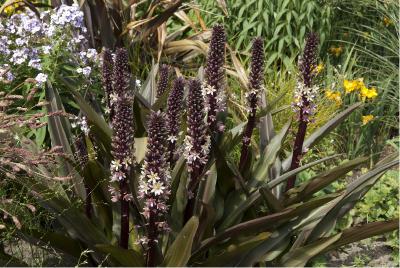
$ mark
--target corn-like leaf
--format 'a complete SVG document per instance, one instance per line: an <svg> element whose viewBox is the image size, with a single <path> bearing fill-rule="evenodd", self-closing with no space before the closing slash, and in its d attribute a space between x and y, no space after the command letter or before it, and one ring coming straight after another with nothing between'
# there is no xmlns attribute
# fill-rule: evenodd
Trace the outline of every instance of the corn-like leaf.
<svg viewBox="0 0 400 268"><path fill-rule="evenodd" d="M291 120L283 126L281 130L271 141L264 150L260 158L255 165L255 168L253 173L254 177L249 183L249 187L255 187L261 183L268 181L269 174L268 173L269 170L274 163L278 153L279 152L287 134L291 124Z"/></svg>
<svg viewBox="0 0 400 268"><path fill-rule="evenodd" d="M53 147L56 146L62 146L64 153L71 156L73 155L73 153L70 145L72 133L71 132L71 128L69 122L65 117L61 116L52 116L48 118L48 122L49 130ZM74 184L73 186L77 195L82 198L85 198L85 191L82 178L80 176L73 168L69 163L65 161L61 161L61 176L73 175L72 177ZM54 112L60 111L65 112L61 99L56 89L53 88L52 84L48 81L45 88L46 100L48 102L47 109L49 113Z"/></svg>
<svg viewBox="0 0 400 268"><path fill-rule="evenodd" d="M282 211L284 208L280 201L278 200L268 187L261 187L259 190L260 193L263 198L266 202L269 208L272 212L275 212Z"/></svg>
<svg viewBox="0 0 400 268"><path fill-rule="evenodd" d="M52 232L48 230L44 233L40 233L33 230L26 231L22 230L17 233L18 237L33 245L50 246L56 250L63 253L74 257L78 260L81 255L81 247L79 241L70 238L61 233Z"/></svg>
<svg viewBox="0 0 400 268"><path fill-rule="evenodd" d="M345 206L349 204L354 204L356 201L361 199L366 193L387 170L399 164L397 158L396 160L383 164L366 173L350 184L349 184L344 193L342 198L335 203L329 211L319 222L313 229L308 238L308 241L313 241L317 239L322 236L326 235L333 227L338 219L342 215L341 211L343 208L347 210L351 209Z"/></svg>
<svg viewBox="0 0 400 268"><path fill-rule="evenodd" d="M368 162L369 157L362 157L348 161L343 164L316 176L303 184L298 187L300 188L295 188L287 193L289 196L293 194L289 199L285 201L285 204L292 204L297 202L309 199L313 194L327 186L333 182L343 177L344 175L353 170L357 167L363 164Z"/></svg>
<svg viewBox="0 0 400 268"><path fill-rule="evenodd" d="M336 235L328 238L306 246L290 251L283 256L281 262L281 266L290 267L304 267L309 259L317 255L323 251L323 250L339 240L341 233Z"/></svg>
<svg viewBox="0 0 400 268"><path fill-rule="evenodd" d="M227 229L219 233L215 236L207 239L202 242L199 249L195 252L198 254L204 250L217 243L231 237L248 233L257 233L257 232L273 230L278 227L282 224L289 221L294 218L307 212L309 212L327 202L337 197L337 195L328 195L323 197L314 199L307 202L284 210L280 212L261 217L238 224Z"/></svg>
<svg viewBox="0 0 400 268"><path fill-rule="evenodd" d="M241 257L244 252L251 251L255 247L270 237L271 233L263 232L254 237L246 238L242 239L245 241L236 243L229 244L228 247L221 250L222 253L217 252L208 258L206 262L201 264L202 266L211 267L209 266L216 267L220 267L235 266L235 265Z"/></svg>
<svg viewBox="0 0 400 268"><path fill-rule="evenodd" d="M305 266L309 259L310 259L321 253L330 251L336 248L371 237L395 230L399 228L398 223L398 219L394 219L389 221L375 222L364 224L360 226L351 227L336 235L320 239L312 243L296 249L292 251L290 251L282 257L282 266L295 267L300 267Z"/></svg>
<svg viewBox="0 0 400 268"><path fill-rule="evenodd" d="M165 257L164 262L165 266L170 267L182 267L186 266L190 258L192 249L193 240L198 228L199 223L199 219L197 217L193 216L185 225L172 244L168 249Z"/></svg>

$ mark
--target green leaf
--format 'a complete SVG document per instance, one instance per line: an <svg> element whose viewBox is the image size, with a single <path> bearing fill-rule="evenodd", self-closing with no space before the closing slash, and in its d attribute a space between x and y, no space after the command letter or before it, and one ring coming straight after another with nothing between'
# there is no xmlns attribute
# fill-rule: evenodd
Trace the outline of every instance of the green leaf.
<svg viewBox="0 0 400 268"><path fill-rule="evenodd" d="M190 259L192 248L193 240L198 228L199 222L198 217L193 216L186 224L183 228L167 251L164 262L165 266L170 267L182 267L186 266L189 259Z"/></svg>
<svg viewBox="0 0 400 268"><path fill-rule="evenodd" d="M48 126L51 139L52 146L62 146L64 153L68 155L72 156L73 154L70 144L72 134L69 122L64 116L49 116L48 119ZM60 172L62 176L72 175L73 182L74 182L73 186L76 193L80 198L85 199L85 191L82 178L79 175L68 162L60 160L61 166ZM65 112L65 110L60 97L56 89L53 88L49 80L46 84L45 91L46 99L49 104L47 106L48 113L61 111Z"/></svg>
<svg viewBox="0 0 400 268"><path fill-rule="evenodd" d="M397 158L396 160L380 165L367 173L361 176L356 180L354 182L350 183L343 194L343 197L334 202L329 210L313 229L308 238L308 241L313 241L317 239L322 236L326 235L334 226L337 220L354 205L354 203L361 199L366 193L387 170L399 164Z"/></svg>
<svg viewBox="0 0 400 268"><path fill-rule="evenodd" d="M120 265L122 266L129 267L142 267L145 265L144 260L141 254L131 249L125 249L118 247L110 245L104 244L95 244L94 248L104 253L109 254L111 255L112 259Z"/></svg>
<svg viewBox="0 0 400 268"><path fill-rule="evenodd" d="M282 266L289 267L304 267L308 261L310 259L320 253L329 246L334 243L340 238L341 234L337 234L337 235L330 237L327 239L322 240L303 247L297 248L285 254L282 258L281 262Z"/></svg>
<svg viewBox="0 0 400 268"><path fill-rule="evenodd" d="M209 257L206 262L201 264L202 266L211 267L220 267L235 266L238 260L244 252L248 252L261 243L270 237L271 233L265 232L261 233L254 237L249 237L243 238L244 242L230 243L228 247L220 251L223 253L217 252Z"/></svg>
<svg viewBox="0 0 400 268"><path fill-rule="evenodd" d="M294 250L289 252L282 257L282 266L295 267L300 267L305 266L309 259L321 253L330 251L339 247L355 242L371 237L393 231L399 228L398 223L398 219L394 219L389 221L367 223L360 226L351 227L336 235L320 239L307 245L297 248Z"/></svg>
<svg viewBox="0 0 400 268"><path fill-rule="evenodd" d="M333 195L328 195L320 198L316 198L305 203L288 208L280 212L261 217L244 222L241 223L224 230L216 235L203 241L202 242L199 249L195 253L196 255L215 244L228 238L249 233L255 233L272 230L276 228L280 225L291 220L298 216L308 212L337 197L337 194Z"/></svg>
<svg viewBox="0 0 400 268"><path fill-rule="evenodd" d="M259 190L260 193L266 202L269 208L272 212L278 212L283 210L284 208L282 204L281 203L271 191L268 187L261 187Z"/></svg>
<svg viewBox="0 0 400 268"><path fill-rule="evenodd" d="M363 224L360 226L355 226L344 230L341 234L341 238L325 249L324 252L327 252L342 246L355 242L360 241L367 238L386 233L399 229L399 219L397 218L392 220L384 221L374 222ZM325 239L327 238L322 238Z"/></svg>
<svg viewBox="0 0 400 268"><path fill-rule="evenodd" d="M362 157L348 161L343 164L316 176L298 187L291 190L286 194L290 195L295 192L294 196L285 201L285 204L291 204L309 199L312 195L330 184L335 181L341 178L349 172L354 170L357 167L369 161L369 157Z"/></svg>
<svg viewBox="0 0 400 268"><path fill-rule="evenodd" d="M339 157L341 155L332 155L334 156L329 156L310 163L304 165L300 167L290 171L283 174L277 178L269 182L268 185L269 188L273 188L275 187L289 178L307 169L316 165L335 158Z"/></svg>
<svg viewBox="0 0 400 268"><path fill-rule="evenodd" d="M70 238L61 233L52 232L47 230L45 233L40 233L33 230L30 230L26 232L23 230L19 233L18 231L17 235L29 243L35 245L50 246L56 250L64 253L74 257L78 259L81 255L81 247L79 241Z"/></svg>
<svg viewBox="0 0 400 268"><path fill-rule="evenodd" d="M287 134L291 124L291 120L283 126L281 130L270 142L264 150L259 160L255 164L255 168L253 173L255 177L249 183L249 187L255 187L261 183L267 182L269 176L268 172L270 168L274 163L278 153L279 152Z"/></svg>
<svg viewBox="0 0 400 268"><path fill-rule="evenodd" d="M337 115L332 119L327 122L326 124L315 131L305 140L303 146L303 150L311 148L314 145L320 140L328 134L338 125L346 119L355 109L359 108L362 104L363 103L355 103L342 112ZM289 169L291 161L292 156L289 157L283 161L282 166L282 168L285 172Z"/></svg>

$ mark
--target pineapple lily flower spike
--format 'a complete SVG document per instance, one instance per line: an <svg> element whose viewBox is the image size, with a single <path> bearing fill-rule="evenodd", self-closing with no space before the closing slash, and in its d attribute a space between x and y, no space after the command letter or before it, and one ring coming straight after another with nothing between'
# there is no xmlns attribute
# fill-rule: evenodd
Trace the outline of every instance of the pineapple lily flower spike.
<svg viewBox="0 0 400 268"><path fill-rule="evenodd" d="M185 81L183 77L179 77L174 80L173 86L167 101L167 121L169 150L169 157L168 161L172 167L173 163L174 165L175 159L175 151L176 143L178 138L180 127L181 118L183 107L183 98Z"/></svg>
<svg viewBox="0 0 400 268"><path fill-rule="evenodd" d="M156 95L157 93L157 98L159 98L168 90L170 75L170 66L166 65L167 64L162 64L159 68L159 76L157 86L157 90Z"/></svg>
<svg viewBox="0 0 400 268"><path fill-rule="evenodd" d="M129 191L128 181L133 163L134 142L133 113L133 93L129 89L130 75L128 61L128 55L126 50L121 48L117 50L114 65L112 103L115 113L112 119L112 128L113 132L112 141L112 153L113 159L110 166L111 172L111 183L119 182L119 190L110 185L110 190L113 202L121 201L121 225L120 246L124 248L128 248L129 232L129 204L132 199L132 195Z"/></svg>
<svg viewBox="0 0 400 268"><path fill-rule="evenodd" d="M206 99L207 111L208 111L207 120L211 132L215 132L217 125L217 114L221 107L221 96L223 93L224 63L225 61L225 50L226 36L224 28L222 25L217 25L213 27L213 28L205 70L205 82L203 85L203 93Z"/></svg>
<svg viewBox="0 0 400 268"><path fill-rule="evenodd" d="M313 80L316 74L314 70L317 62L317 55L319 39L316 33L309 33L306 39L306 42L303 54L300 60L299 66L300 74L300 78L296 87L292 106L297 113L299 124L298 131L296 135L291 163L290 170L294 170L300 166L300 161L303 154L303 145L306 133L308 123L311 121L310 118L313 114L316 108L314 101L318 90L317 86L313 86ZM294 187L296 178L295 175L287 180L286 191Z"/></svg>
<svg viewBox="0 0 400 268"><path fill-rule="evenodd" d="M168 133L166 125L166 118L164 113L159 111L151 113L148 122L148 138L147 149L141 175L139 182L139 190L138 195L139 199L143 200L144 205L142 213L147 221L146 227L147 231L147 236L139 240L146 250L147 254L147 265L151 267L156 265L155 260L155 255L157 251L158 237L161 233L169 230L165 217L168 211L167 203L170 193L170 176L169 165L167 161L168 155L168 146L167 141Z"/></svg>
<svg viewBox="0 0 400 268"><path fill-rule="evenodd" d="M249 92L246 93L248 104L248 122L244 131L242 142L242 146L239 167L242 172L247 161L249 152L249 148L252 134L256 124L256 113L260 96L260 92L262 88L264 72L264 53L263 40L259 37L254 39L252 47L251 64L251 69L249 77Z"/></svg>

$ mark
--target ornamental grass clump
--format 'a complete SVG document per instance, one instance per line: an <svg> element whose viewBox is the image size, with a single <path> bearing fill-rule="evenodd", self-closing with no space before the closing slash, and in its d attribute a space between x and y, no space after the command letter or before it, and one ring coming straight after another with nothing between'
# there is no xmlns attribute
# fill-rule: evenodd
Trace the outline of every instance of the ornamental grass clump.
<svg viewBox="0 0 400 268"><path fill-rule="evenodd" d="M167 117L168 141L169 147L168 145L169 157L168 161L172 166L175 161L175 156L176 144L177 142L181 124L181 119L183 108L183 97L184 91L185 81L183 77L179 77L174 80L173 86L168 98L167 103L167 109L166 113Z"/></svg>
<svg viewBox="0 0 400 268"><path fill-rule="evenodd" d="M120 246L124 248L128 248L129 230L129 202L132 201L132 195L129 188L128 183L133 162L134 140L133 115L133 95L129 88L130 74L128 63L128 55L125 49L120 48L116 52L113 75L113 94L112 104L115 110L115 114L112 121L113 136L112 137L112 153L113 159L110 166L111 172L111 182L119 182L119 191L112 186L109 187L112 195L112 202L120 201L121 207L121 227Z"/></svg>
<svg viewBox="0 0 400 268"><path fill-rule="evenodd" d="M318 43L319 41L316 33L309 33L306 39L305 47L299 64L300 78L296 86L294 96L294 101L292 105L297 114L299 123L298 129L295 140L290 168L291 171L299 167L301 158L303 154L303 145L307 129L307 124L313 120L311 118L316 108L314 101L318 93L318 87L313 84L313 80L316 75L315 68L317 61ZM287 180L286 190L293 188L295 184L295 176L293 176Z"/></svg>
<svg viewBox="0 0 400 268"><path fill-rule="evenodd" d="M248 121L245 129L243 135L242 142L242 146L240 158L239 167L240 171L243 171L244 166L247 161L249 153L249 148L253 131L256 125L256 114L261 91L262 90L264 74L264 51L263 40L259 37L254 39L252 47L251 64L251 69L249 77L249 92L246 93L248 108Z"/></svg>
<svg viewBox="0 0 400 268"><path fill-rule="evenodd" d="M170 230L166 221L166 216L168 212L168 207L167 203L170 193L170 176L168 160L168 145L167 143L168 133L166 125L166 118L164 113L159 111L150 113L148 121L148 136L147 149L139 182L139 188L138 197L142 200L144 205L142 213L146 220L146 237L142 237L140 241L145 248L147 253L146 260L148 266L155 266L157 246L159 237L162 232Z"/></svg>
<svg viewBox="0 0 400 268"><path fill-rule="evenodd" d="M217 118L217 114L221 109L223 99L222 97L223 93L225 53L226 36L224 27L221 25L215 25L212 29L212 34L209 46L209 50L205 67L205 81L203 85L203 93L205 97L206 101L207 109L207 122L210 128L210 132L216 131L217 124L216 122Z"/></svg>

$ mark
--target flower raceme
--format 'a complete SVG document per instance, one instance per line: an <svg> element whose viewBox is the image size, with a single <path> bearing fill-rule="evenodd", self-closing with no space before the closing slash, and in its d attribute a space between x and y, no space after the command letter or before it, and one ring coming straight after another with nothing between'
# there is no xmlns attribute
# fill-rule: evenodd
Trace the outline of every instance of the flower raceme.
<svg viewBox="0 0 400 268"><path fill-rule="evenodd" d="M183 77L179 77L174 80L172 89L168 98L167 105L167 124L168 132L169 154L170 154L168 162L171 164L174 162L175 151L175 147L180 128L180 124L183 106L183 98L185 81Z"/></svg>
<svg viewBox="0 0 400 268"><path fill-rule="evenodd" d="M170 66L166 65L167 64L162 64L159 69L159 76L157 86L157 98L161 97L168 89L170 76Z"/></svg>
<svg viewBox="0 0 400 268"><path fill-rule="evenodd" d="M313 80L317 74L315 71L317 59L317 54L318 38L315 33L310 33L307 37L306 43L303 54L299 62L300 78L296 86L294 94L294 101L292 104L293 109L298 113L298 117L300 121L307 122L311 122L310 116L312 116L316 108L314 101L317 95L319 88L315 85L312 84Z"/></svg>
<svg viewBox="0 0 400 268"><path fill-rule="evenodd" d="M319 44L318 36L314 33L309 33L306 39L305 47L299 63L300 79L295 89L294 98L295 99L292 106L297 113L299 124L295 140L294 145L290 170L298 168L300 164L300 160L303 154L303 145L307 129L308 122L311 122L311 118L316 108L314 101L318 92L318 87L312 83L316 75L315 68L317 60L318 42ZM295 184L296 176L292 176L287 180L286 191L294 187Z"/></svg>
<svg viewBox="0 0 400 268"><path fill-rule="evenodd" d="M208 113L207 118L207 122L210 127L212 131L216 130L216 119L217 113L222 109L222 105L223 98L221 97L223 88L224 67L225 57L225 50L226 36L224 28L222 25L215 25L212 30L212 34L210 42L206 65L205 70L205 82L203 85L203 93L205 97L206 101L207 109Z"/></svg>
<svg viewBox="0 0 400 268"><path fill-rule="evenodd" d="M205 111L205 106L201 90L201 84L198 79L188 81L189 92L187 102L187 134L185 138L184 150L184 155L187 161L188 169L190 176L189 193L192 189L198 182L198 179L208 159L210 143L210 136L208 135L207 126L204 120L206 116Z"/></svg>
<svg viewBox="0 0 400 268"><path fill-rule="evenodd" d="M112 141L112 153L113 159L110 166L111 176L111 182L119 182L119 190L112 186L109 187L113 202L121 201L121 225L120 246L124 248L128 248L129 234L129 203L132 199L132 195L129 190L128 181L133 162L134 141L133 114L133 93L129 89L130 74L128 62L128 54L125 49L121 48L116 51L113 74L112 95L114 96L112 104L115 113L112 119L112 128L113 132Z"/></svg>
<svg viewBox="0 0 400 268"><path fill-rule="evenodd" d="M170 178L169 165L167 161L168 153L168 148L167 141L168 133L166 125L166 118L164 113L159 111L150 113L148 124L148 143L141 175L139 181L139 188L138 197L142 200L144 205L142 213L147 221L146 226L147 232L147 236L143 236L140 241L147 251L147 266L155 266L155 257L158 240L158 236L164 231L170 231L165 218L168 211L167 201L170 194Z"/></svg>
<svg viewBox="0 0 400 268"><path fill-rule="evenodd" d="M150 113L148 121L148 140L146 153L139 182L139 190L138 195L140 199L144 200L143 214L146 219L150 219L151 214L158 215L167 213L167 207L166 202L168 199L170 192L170 175L167 160L168 154L167 141L168 133L166 123L166 115L159 111Z"/></svg>
<svg viewBox="0 0 400 268"><path fill-rule="evenodd" d="M113 94L113 67L114 63L113 62L113 58L112 54L108 49L104 49L103 54L102 75L102 84L105 92L106 98L106 104L107 104L106 108L108 112L110 115L111 121L114 113L113 109L113 106L111 102L111 94Z"/></svg>
<svg viewBox="0 0 400 268"><path fill-rule="evenodd" d="M251 69L249 77L249 92L246 93L247 98L249 115L248 116L248 122L245 129L242 140L242 146L240 160L239 165L239 169L242 171L247 160L249 152L248 147L250 144L252 134L256 124L256 113L260 96L260 92L262 88L263 79L264 73L264 53L263 40L259 37L254 39L252 46L251 65Z"/></svg>
<svg viewBox="0 0 400 268"><path fill-rule="evenodd" d="M117 181L118 182L125 181L129 174L133 159L133 146L134 140L133 117L133 112L132 107L133 97L132 92L129 91L129 71L127 50L123 49L118 49L115 57L113 77L113 85L112 90L115 97L113 104L115 111L115 115L112 121L113 134L112 141L112 154L114 158L111 164L111 182ZM113 202L122 199L130 200L130 195L127 193L121 193L118 195L113 197Z"/></svg>

